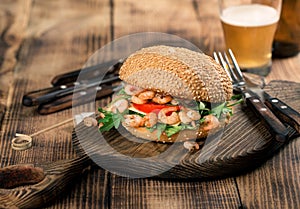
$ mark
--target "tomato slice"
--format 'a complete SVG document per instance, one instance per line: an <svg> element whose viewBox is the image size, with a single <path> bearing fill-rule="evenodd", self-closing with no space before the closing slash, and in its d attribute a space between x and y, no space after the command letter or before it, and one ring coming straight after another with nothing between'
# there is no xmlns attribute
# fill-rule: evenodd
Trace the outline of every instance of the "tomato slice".
<svg viewBox="0 0 300 209"><path fill-rule="evenodd" d="M153 112L157 114L158 114L158 113L161 109L171 107L168 105L158 104L154 103L138 104L132 103L133 107L138 110L142 112L147 113ZM180 109L180 107L178 106L175 106L177 109L178 112Z"/></svg>

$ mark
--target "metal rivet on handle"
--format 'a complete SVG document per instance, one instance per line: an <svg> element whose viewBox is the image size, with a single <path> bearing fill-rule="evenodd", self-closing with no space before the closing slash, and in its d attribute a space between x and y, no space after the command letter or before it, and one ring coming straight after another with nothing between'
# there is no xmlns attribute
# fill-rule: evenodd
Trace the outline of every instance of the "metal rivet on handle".
<svg viewBox="0 0 300 209"><path fill-rule="evenodd" d="M253 102L257 103L261 102L257 99L253 99Z"/></svg>
<svg viewBox="0 0 300 209"><path fill-rule="evenodd" d="M81 91L80 94L81 95L83 96L87 94L87 92L83 91Z"/></svg>
<svg viewBox="0 0 300 209"><path fill-rule="evenodd" d="M267 109L263 107L264 108L260 108L261 111L267 111Z"/></svg>
<svg viewBox="0 0 300 209"><path fill-rule="evenodd" d="M271 102L276 103L280 102L276 99L272 99Z"/></svg>
<svg viewBox="0 0 300 209"><path fill-rule="evenodd" d="M281 109L285 109L289 108L285 105L283 105L279 107L281 107Z"/></svg>

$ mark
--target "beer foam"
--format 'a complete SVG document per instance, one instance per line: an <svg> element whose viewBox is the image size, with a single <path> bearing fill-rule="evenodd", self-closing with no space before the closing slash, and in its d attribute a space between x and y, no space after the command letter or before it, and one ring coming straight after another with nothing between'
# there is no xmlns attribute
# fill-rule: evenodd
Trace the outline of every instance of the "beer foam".
<svg viewBox="0 0 300 209"><path fill-rule="evenodd" d="M221 20L225 23L237 26L244 26L248 27L261 26L269 25L275 23L279 20L279 15L277 11L273 8L269 6L258 4L252 4L248 5L241 5L229 7L223 10L222 14L221 15Z"/></svg>

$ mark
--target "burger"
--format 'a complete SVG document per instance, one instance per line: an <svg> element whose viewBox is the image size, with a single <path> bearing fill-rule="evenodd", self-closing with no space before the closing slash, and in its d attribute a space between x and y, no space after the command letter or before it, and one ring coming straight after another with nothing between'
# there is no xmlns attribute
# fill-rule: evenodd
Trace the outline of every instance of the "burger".
<svg viewBox="0 0 300 209"><path fill-rule="evenodd" d="M113 128L118 128L122 126L133 135L139 138L153 141L174 143L175 142L191 140L205 139L209 133L215 133L228 121L232 114L232 105L231 101L233 93L233 89L231 81L224 69L210 56L184 48L159 45L140 49L128 57L120 68L119 76L122 81L122 85L121 90L115 93L109 105L104 108L99 108L99 128L101 132L108 131Z"/></svg>

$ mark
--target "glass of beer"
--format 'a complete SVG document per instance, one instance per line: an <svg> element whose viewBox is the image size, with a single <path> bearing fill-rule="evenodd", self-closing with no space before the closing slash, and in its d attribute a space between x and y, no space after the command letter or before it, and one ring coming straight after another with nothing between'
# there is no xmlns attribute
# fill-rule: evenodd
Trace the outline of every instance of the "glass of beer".
<svg viewBox="0 0 300 209"><path fill-rule="evenodd" d="M278 21L280 16L282 1L280 0L219 0L220 16L225 39L226 47L232 49L241 68L244 71L260 75L265 76L270 72L272 61L272 44Z"/></svg>

